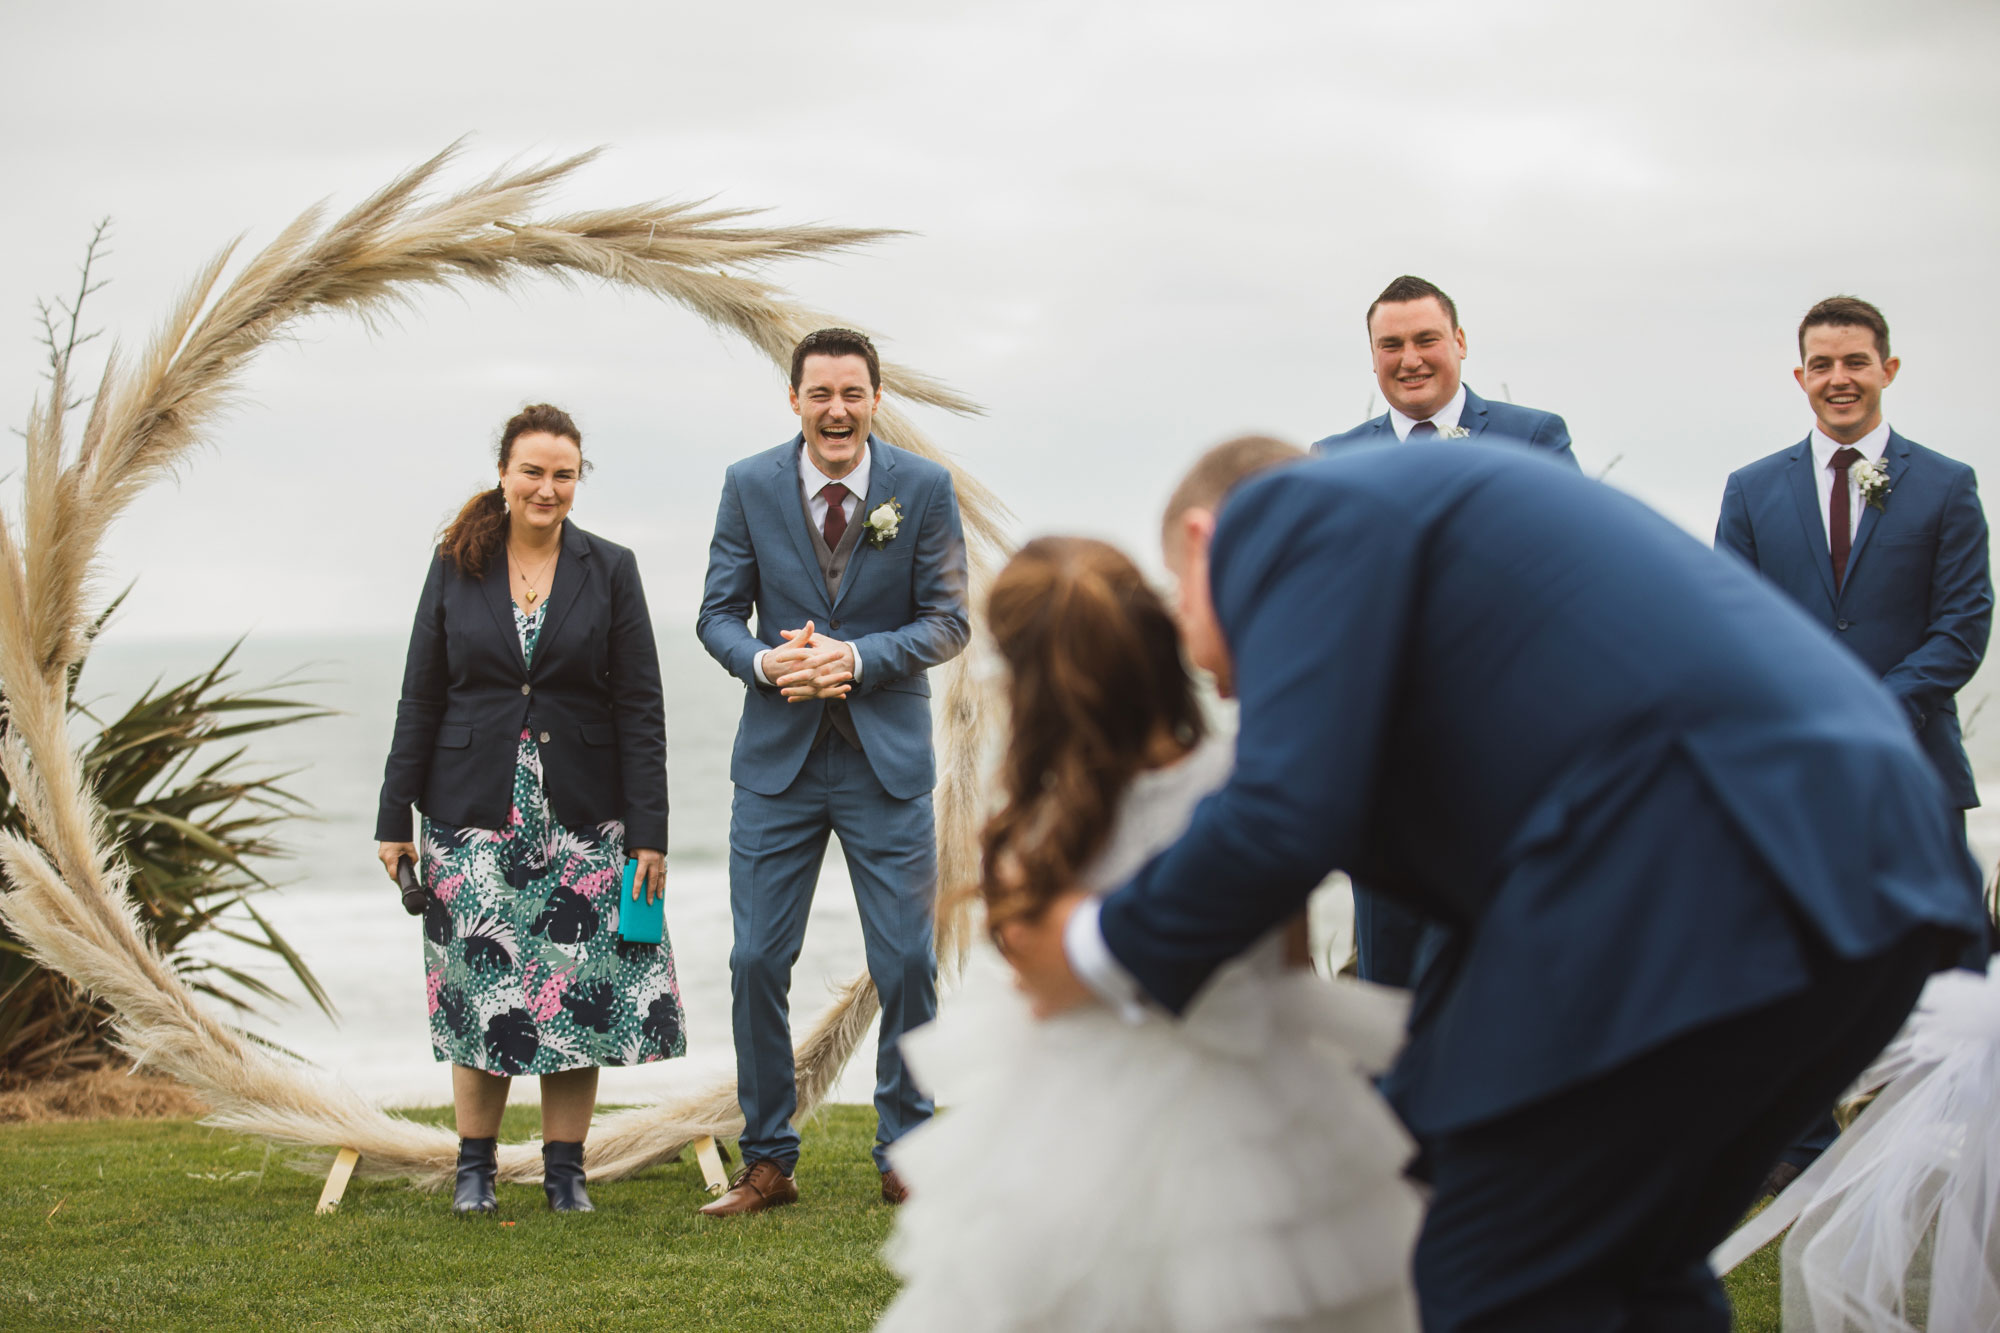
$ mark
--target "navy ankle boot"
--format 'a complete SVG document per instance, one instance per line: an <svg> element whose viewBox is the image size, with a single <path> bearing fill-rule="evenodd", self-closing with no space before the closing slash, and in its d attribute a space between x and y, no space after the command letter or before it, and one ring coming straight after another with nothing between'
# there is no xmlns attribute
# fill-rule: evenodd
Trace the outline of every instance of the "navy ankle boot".
<svg viewBox="0 0 2000 1333"><path fill-rule="evenodd" d="M544 1163L544 1187L551 1210L561 1212L593 1212L594 1208L586 1191L583 1163L583 1144L578 1142L548 1141L541 1147Z"/></svg>
<svg viewBox="0 0 2000 1333"><path fill-rule="evenodd" d="M496 1138L460 1138L453 1204L453 1212L461 1216L489 1215L497 1212L495 1185L497 1175Z"/></svg>

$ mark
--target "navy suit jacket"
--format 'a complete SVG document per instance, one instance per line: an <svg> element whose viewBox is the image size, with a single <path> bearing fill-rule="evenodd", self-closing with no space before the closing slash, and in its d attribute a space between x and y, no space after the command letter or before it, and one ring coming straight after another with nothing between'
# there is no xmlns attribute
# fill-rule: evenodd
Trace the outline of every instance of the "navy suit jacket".
<svg viewBox="0 0 2000 1333"><path fill-rule="evenodd" d="M434 555L413 624L402 691L378 809L377 840L407 841L412 833L411 805L448 824L491 829L508 827L520 734L525 728L537 735L547 797L558 820L571 828L623 821L627 848L667 849L668 799L663 693L653 630L633 552L565 521L556 568L531 666L523 663L502 542L482 578L467 577L440 553Z"/></svg>
<svg viewBox="0 0 2000 1333"><path fill-rule="evenodd" d="M1989 641L1994 601L1988 530L1971 468L1891 432L1884 457L1892 490L1882 509L1864 508L1841 589L1836 596L1819 492L1828 480L1814 461L1810 438L1732 473L1725 489L1714 545L1749 562L1867 665L1904 706L1909 721L1957 808L1979 805L1970 764L1964 751L1955 695L1979 668Z"/></svg>
<svg viewBox="0 0 2000 1333"><path fill-rule="evenodd" d="M871 437L870 489L855 522L893 498L902 507L899 534L878 548L864 535L854 548L835 596L829 599L801 501L798 462L803 436L733 464L726 473L696 630L708 653L749 687L732 757L731 781L761 795L779 795L796 779L814 742L825 703L788 703L779 691L756 680L755 654L784 642L779 632L812 621L820 632L854 643L862 659L862 679L848 696L850 715L874 773L890 796L908 800L935 787L927 671L960 653L969 638L965 544L955 493L947 468Z"/></svg>
<svg viewBox="0 0 2000 1333"><path fill-rule="evenodd" d="M1566 426L1560 415L1483 399L1467 387L1460 425L1469 432L1468 440L1503 439L1546 450L1574 468L1581 468L1574 456ZM1321 454L1352 445L1399 443L1387 412L1352 429L1320 440L1312 446L1313 452Z"/></svg>
<svg viewBox="0 0 2000 1333"><path fill-rule="evenodd" d="M1101 929L1113 954L1157 1001L1179 1012L1218 966L1300 909L1325 874L1340 868L1447 925L1453 942L1420 983L1409 1044L1386 1086L1412 1128L1426 1136L1481 1123L1619 1066L1679 1034L1805 988L1815 949L1853 958L1874 955L1928 922L1971 936L1984 930L1976 869L1902 716L1870 674L1769 586L1630 498L1521 450L1443 443L1425 448L1348 449L1249 482L1225 504L1211 550L1211 587L1241 701L1235 772L1198 810L1187 833L1102 904Z"/></svg>

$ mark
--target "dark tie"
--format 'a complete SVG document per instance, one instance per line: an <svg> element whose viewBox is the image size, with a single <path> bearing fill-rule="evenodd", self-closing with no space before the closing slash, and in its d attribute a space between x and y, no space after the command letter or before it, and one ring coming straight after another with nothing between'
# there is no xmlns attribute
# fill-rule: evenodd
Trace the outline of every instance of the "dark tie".
<svg viewBox="0 0 2000 1333"><path fill-rule="evenodd" d="M1844 447L1835 451L1830 461L1833 474L1829 508L1830 549L1835 592L1839 592L1842 586L1851 550L1852 532L1852 517L1848 469L1863 457L1859 450L1849 447Z"/></svg>
<svg viewBox="0 0 2000 1333"><path fill-rule="evenodd" d="M820 494L827 502L828 507L823 523L822 533L829 551L836 550L846 530L848 520L843 507L844 501L850 493L847 487L836 481L822 487Z"/></svg>
<svg viewBox="0 0 2000 1333"><path fill-rule="evenodd" d="M1429 420L1414 423L1407 437L1409 441L1427 440L1436 438L1438 434L1436 426Z"/></svg>

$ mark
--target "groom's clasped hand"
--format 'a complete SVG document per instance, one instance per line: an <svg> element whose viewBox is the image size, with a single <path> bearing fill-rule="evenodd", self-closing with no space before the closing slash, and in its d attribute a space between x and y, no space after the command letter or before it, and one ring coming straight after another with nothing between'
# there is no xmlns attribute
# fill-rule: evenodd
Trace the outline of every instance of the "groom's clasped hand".
<svg viewBox="0 0 2000 1333"><path fill-rule="evenodd" d="M767 676L788 702L837 699L846 696L852 688L854 655L851 644L819 634L813 621L809 620L800 629L779 631L786 644L770 651L764 663Z"/></svg>

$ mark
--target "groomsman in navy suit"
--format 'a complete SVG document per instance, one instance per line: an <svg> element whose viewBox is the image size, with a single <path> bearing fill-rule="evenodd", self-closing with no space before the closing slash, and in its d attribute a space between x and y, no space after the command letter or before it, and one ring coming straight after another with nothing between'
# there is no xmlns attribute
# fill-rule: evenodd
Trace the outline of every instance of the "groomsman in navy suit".
<svg viewBox="0 0 2000 1333"><path fill-rule="evenodd" d="M1972 468L1900 436L1885 422L1880 398L1899 371L1885 319L1872 303L1838 295L1811 307L1798 331L1801 365L1793 372L1817 420L1808 437L1729 476L1714 544L1745 559L1873 671L1901 706L1919 745L1937 771L1962 833L1964 810L1980 804L1962 741L1955 693L1977 672L1988 642L1994 602L1987 529ZM1839 1131L1829 1115L1787 1153L1768 1185L1779 1189L1828 1146Z"/></svg>
<svg viewBox="0 0 2000 1333"><path fill-rule="evenodd" d="M929 670L957 656L969 639L965 548L949 470L870 434L881 391L878 354L864 334L827 328L802 339L791 360L791 406L802 422L799 435L729 467L718 513L697 629L705 648L747 688L730 770L735 789L730 828L732 1024L738 1071L743 1167L724 1196L700 1210L713 1217L755 1212L797 1201L796 1083L787 994L830 832L840 838L859 907L868 968L881 1002L877 1072L875 1157L885 1202L902 1203L905 1189L886 1159L886 1147L933 1113L897 1050L902 1033L936 1016L933 922L936 870Z"/></svg>
<svg viewBox="0 0 2000 1333"><path fill-rule="evenodd" d="M1452 298L1426 279L1407 275L1396 278L1370 306L1365 317L1376 378L1389 410L1355 428L1317 441L1312 450L1323 455L1349 446L1459 438L1474 441L1505 441L1545 450L1572 468L1578 467L1564 420L1556 414L1484 399L1462 384L1461 367L1468 351ZM1425 922L1412 908L1356 884L1354 888L1358 970L1363 979L1404 988L1414 985Z"/></svg>
<svg viewBox="0 0 2000 1333"><path fill-rule="evenodd" d="M1103 900L1063 893L1038 920L1003 927L1002 946L1042 1015L1101 1000L1130 1015L1184 1012L1216 970L1298 913L1325 874L1343 868L1454 927L1449 946L1420 978L1406 1047L1384 1089L1421 1144L1433 1192L1413 1265L1425 1328L1435 1333L1649 1330L1726 1333L1731 1313L1706 1257L1743 1215L1773 1157L1895 1034L1926 982L1984 928L1976 866L1904 714L1864 667L1777 592L1633 499L1529 455L1462 443L1347 451L1240 480L1263 460L1212 453L1178 489L1166 512L1166 550L1189 656L1240 702L1234 770L1177 842Z"/></svg>

